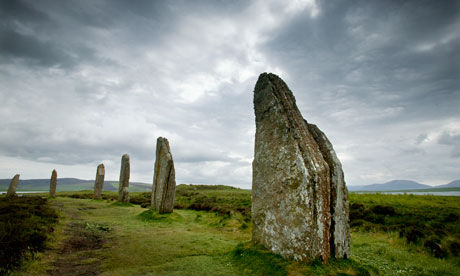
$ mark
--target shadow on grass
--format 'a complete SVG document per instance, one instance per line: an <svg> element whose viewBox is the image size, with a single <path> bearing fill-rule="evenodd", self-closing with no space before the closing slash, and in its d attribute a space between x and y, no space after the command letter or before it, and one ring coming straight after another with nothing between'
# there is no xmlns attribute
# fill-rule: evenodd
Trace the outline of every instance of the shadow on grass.
<svg viewBox="0 0 460 276"><path fill-rule="evenodd" d="M278 254L274 254L266 249L261 245L255 245L250 242L247 243L240 243L231 253L232 260L234 264L244 271L249 273L252 275L290 275L290 271L300 272L304 275L339 275L343 276L348 275L369 276L378 274L378 270L372 267L363 265L352 259L339 259L341 260L331 259L325 266L321 260L316 260L309 264L305 264L285 259Z"/></svg>
<svg viewBox="0 0 460 276"><path fill-rule="evenodd" d="M123 207L132 207L135 205L131 203L115 202L111 204L110 205L110 206Z"/></svg>
<svg viewBox="0 0 460 276"><path fill-rule="evenodd" d="M177 222L182 220L182 216L179 214L174 212L172 213L160 214L156 211L152 209L148 209L137 216L143 221L148 222L153 222L170 223Z"/></svg>
<svg viewBox="0 0 460 276"><path fill-rule="evenodd" d="M377 269L373 267L367 265L363 265L356 261L352 259L332 259L325 265L322 264L321 260L316 260L309 265L303 265L306 267L307 275L338 275L343 276L348 275L365 276L378 275L379 273Z"/></svg>
<svg viewBox="0 0 460 276"><path fill-rule="evenodd" d="M249 272L253 275L287 275L287 266L291 263L284 259L279 255L268 251L261 245L253 245L250 243L245 244L241 243L231 252L232 256L233 262L243 270Z"/></svg>

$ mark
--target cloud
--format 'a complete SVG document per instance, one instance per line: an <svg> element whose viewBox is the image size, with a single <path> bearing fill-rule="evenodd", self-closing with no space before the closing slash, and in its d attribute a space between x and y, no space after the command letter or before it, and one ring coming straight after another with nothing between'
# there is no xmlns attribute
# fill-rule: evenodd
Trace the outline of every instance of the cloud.
<svg viewBox="0 0 460 276"><path fill-rule="evenodd" d="M379 1L251 1L100 1L73 2L39 1L1 1L0 13L0 117L5 119L0 122L0 171L7 179L22 161L29 177L49 177L48 167L59 166L66 176L93 178L96 164L105 162L109 179L117 179L121 154L130 153L133 181L151 182L156 137L163 136L168 138L176 165L178 183L228 184L247 188L251 186L251 168L255 128L252 99L252 92L258 75L266 70L278 74L290 85L304 118L316 124L328 135L343 162L347 183L356 185L404 178L439 184L458 178L459 161L456 143L460 99L459 82L460 35L457 2Z"/></svg>
<svg viewBox="0 0 460 276"><path fill-rule="evenodd" d="M450 146L452 149L450 156L456 158L460 157L460 134L452 134L446 131L442 133L438 140L438 144Z"/></svg>

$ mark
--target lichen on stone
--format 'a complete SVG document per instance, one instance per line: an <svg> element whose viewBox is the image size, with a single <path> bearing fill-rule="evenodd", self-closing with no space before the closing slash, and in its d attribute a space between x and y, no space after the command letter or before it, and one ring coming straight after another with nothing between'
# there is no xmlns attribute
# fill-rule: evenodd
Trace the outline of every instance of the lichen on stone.
<svg viewBox="0 0 460 276"><path fill-rule="evenodd" d="M253 241L262 244L284 257L306 262L319 258L326 262L331 257L343 258L349 256L348 200L342 168L329 141L322 132L305 121L296 105L294 96L285 83L277 75L262 73L257 81L254 92L254 107L256 118L256 131L253 167L252 207L253 225Z"/></svg>

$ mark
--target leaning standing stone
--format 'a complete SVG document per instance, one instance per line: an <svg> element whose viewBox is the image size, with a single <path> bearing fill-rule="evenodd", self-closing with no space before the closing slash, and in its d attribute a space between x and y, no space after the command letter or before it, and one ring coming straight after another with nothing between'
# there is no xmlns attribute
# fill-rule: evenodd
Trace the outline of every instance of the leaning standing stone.
<svg viewBox="0 0 460 276"><path fill-rule="evenodd" d="M175 170L168 140L162 137L157 138L156 152L156 156L154 172L154 177L152 189L151 206L160 213L169 213L173 212L176 185L175 178Z"/></svg>
<svg viewBox="0 0 460 276"><path fill-rule="evenodd" d="M295 98L285 83L277 75L264 73L259 76L254 92L254 106L256 118L256 126L255 149L253 165L252 209L253 229L253 241L261 244L284 257L306 262L319 258L327 262L331 255L331 250L335 256L345 257L349 255L348 205L340 163L335 162L335 153L326 137L318 134L317 140L309 129L296 105ZM336 236L345 241L335 241ZM332 218L338 219L337 224ZM335 185L331 179L335 179Z"/></svg>
<svg viewBox="0 0 460 276"><path fill-rule="evenodd" d="M57 173L55 169L52 172L51 178L50 181L50 189L49 194L50 192L50 197L54 198L55 196L56 198L56 194L57 178Z"/></svg>
<svg viewBox="0 0 460 276"><path fill-rule="evenodd" d="M125 153L122 157L121 164L120 176L119 181L119 188L118 201L121 202L125 203L129 203L129 188L130 168L129 155Z"/></svg>
<svg viewBox="0 0 460 276"><path fill-rule="evenodd" d="M12 179L9 186L6 196L9 197L17 196L16 195L17 186L18 184L20 175L18 174L16 174Z"/></svg>
<svg viewBox="0 0 460 276"><path fill-rule="evenodd" d="M103 164L99 164L97 168L96 176L95 180L94 189L94 198L97 199L101 199L102 197L102 193L104 182L105 173L105 169Z"/></svg>

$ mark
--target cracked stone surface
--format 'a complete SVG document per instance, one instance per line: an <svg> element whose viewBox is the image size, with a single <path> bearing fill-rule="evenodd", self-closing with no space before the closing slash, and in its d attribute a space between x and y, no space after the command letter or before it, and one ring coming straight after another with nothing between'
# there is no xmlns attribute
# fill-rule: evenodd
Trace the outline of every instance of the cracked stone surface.
<svg viewBox="0 0 460 276"><path fill-rule="evenodd" d="M129 189L130 167L130 159L128 154L124 154L122 157L121 161L121 165L119 183L119 188L118 201L121 202L125 203L129 203Z"/></svg>
<svg viewBox="0 0 460 276"><path fill-rule="evenodd" d="M151 206L160 213L169 213L173 212L176 185L174 164L168 140L162 137L157 138L156 153L156 158L155 163L153 184L152 189Z"/></svg>
<svg viewBox="0 0 460 276"><path fill-rule="evenodd" d="M347 258L350 253L350 238L349 215L348 192L345 182L341 163L336 154L331 143L323 132L314 124L310 124L305 121L310 132L313 136L318 145L321 152L330 169L331 187L331 208L331 255L337 258Z"/></svg>
<svg viewBox="0 0 460 276"><path fill-rule="evenodd" d="M277 75L264 73L258 79L254 92L254 106L256 118L256 131L253 170L252 199L253 241L262 244L269 249L287 258L307 262L320 258L326 263L331 256L347 257L349 253L348 203L346 189L341 166L329 141L317 127L306 123L296 105L295 98L285 83Z"/></svg>

